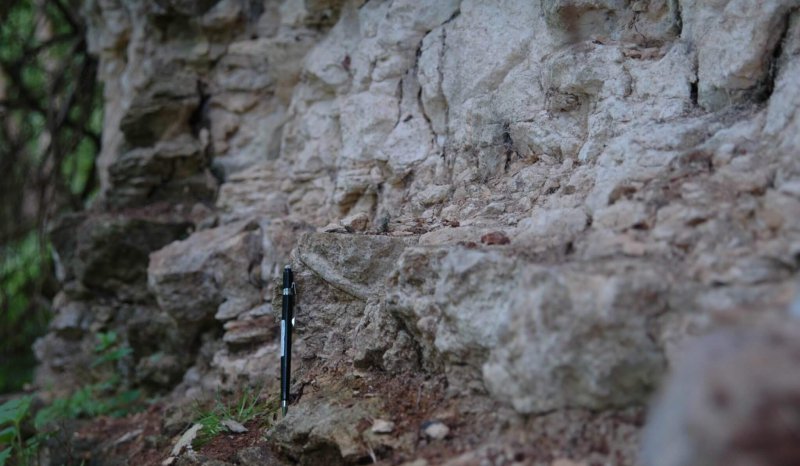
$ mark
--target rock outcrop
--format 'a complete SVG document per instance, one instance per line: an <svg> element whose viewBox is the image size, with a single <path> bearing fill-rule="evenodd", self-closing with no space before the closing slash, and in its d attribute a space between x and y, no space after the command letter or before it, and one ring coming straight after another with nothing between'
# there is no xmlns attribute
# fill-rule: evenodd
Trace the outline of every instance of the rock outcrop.
<svg viewBox="0 0 800 466"><path fill-rule="evenodd" d="M383 459L410 464L572 464L635 464L646 402L691 338L713 331L722 321L746 326L785 318L797 286L800 263L800 80L800 4L796 1L431 0L85 1L89 44L100 60L105 102L100 198L90 212L63 220L53 233L63 284L50 334L37 343L40 387L59 377L63 389L91 353L93 332L115 329L134 351L125 362L129 383L184 399L211 390L256 385L277 391L277 278L285 262L295 266L298 286L294 392L300 395L289 415L267 432L282 458L306 464L348 464ZM747 447L734 443L749 432L744 420L775 406L733 412L728 431L711 429L729 415L694 410L694 402L766 353L780 366L755 372L761 380L777 369L776 396L800 393L784 346L755 336L751 346L731 349L724 366L690 391L697 371L676 376L656 412L644 456L652 465L728 464ZM681 445L679 462L660 458L662 436ZM424 422L440 421L449 430L439 438L424 435ZM710 440L680 439L683 425L695 426ZM373 418L395 423L389 435L370 432ZM739 391L720 396L736 404Z"/></svg>

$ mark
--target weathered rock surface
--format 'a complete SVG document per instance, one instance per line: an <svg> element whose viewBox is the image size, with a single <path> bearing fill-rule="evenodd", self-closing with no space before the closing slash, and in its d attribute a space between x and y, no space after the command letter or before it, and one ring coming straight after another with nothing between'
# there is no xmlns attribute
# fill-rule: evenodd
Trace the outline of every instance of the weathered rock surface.
<svg viewBox="0 0 800 466"><path fill-rule="evenodd" d="M800 451L795 436L800 424L800 377L795 369L800 352L798 337L800 331L797 322L773 322L767 326L729 329L711 334L692 343L678 361L675 370L656 403L645 430L642 461L655 466L747 464L793 464L800 460Z"/></svg>
<svg viewBox="0 0 800 466"><path fill-rule="evenodd" d="M800 100L800 18L796 0L731 1L664 0L318 1L85 1L89 44L100 59L105 98L103 146L99 167L103 190L94 212L66 219L53 234L63 285L50 334L37 343L41 384L79 367L91 350L92 332L116 329L132 347L130 383L174 390L175 399L250 384L277 389L278 278L284 263L295 267L298 290L294 355L297 399L288 416L269 430L283 458L306 464L373 461L473 464L635 463L643 406L669 367L678 367L674 391L693 385L680 400L666 395L647 430L671 443L645 447L645 459L655 464L696 464L669 454L733 463L761 454L738 442L754 409L749 400L791 393L791 347L756 337L731 346L722 367L682 376L678 357L689 338L712 331L722 321L756 325L761 320L787 319L786 309L796 292L800 252L800 119L796 108ZM730 407L716 413L702 398L717 384L752 366L757 376L729 394ZM440 419L451 431L433 442L419 431L424 420ZM375 417L397 423L389 435L368 432ZM170 218L138 214L161 205L180 213ZM404 387L401 396L396 383L427 378L443 383ZM697 443L678 434L686 424L700 429ZM776 364L754 364L762 352Z"/></svg>
<svg viewBox="0 0 800 466"><path fill-rule="evenodd" d="M309 234L299 240L297 248L297 260L333 286L361 300L365 300L380 293L396 262L406 246L414 243L415 239L394 238L386 236L369 236L365 235L353 236L322 233L324 234Z"/></svg>
<svg viewBox="0 0 800 466"><path fill-rule="evenodd" d="M214 317L220 320L228 320L260 303L259 287L261 254L261 236L258 223L238 222L224 226L201 231L185 240L175 242L151 255L148 270L148 284L160 307L181 323L194 323L206 321Z"/></svg>
<svg viewBox="0 0 800 466"><path fill-rule="evenodd" d="M289 452L300 451L303 455L297 458L302 465L328 464L346 464L368 459L369 455L362 443L361 436L356 427L360 420L371 415L360 404L353 407L336 406L323 401L309 403L293 412L284 421L268 432L279 448Z"/></svg>
<svg viewBox="0 0 800 466"><path fill-rule="evenodd" d="M498 341L483 369L484 380L489 391L499 399L509 400L518 412L544 412L571 407L598 409L629 406L644 402L658 381L665 365L664 357L658 343L652 336L657 326L657 317L668 310L667 298L670 279L657 265L614 262L579 269L529 270L520 273L521 279L509 294L508 316L498 333Z"/></svg>
<svg viewBox="0 0 800 466"><path fill-rule="evenodd" d="M199 142L189 137L185 136L169 141L159 142L156 146L134 149L120 156L109 168L109 173L115 194L111 201L114 205L125 206L166 200L190 202L209 201L215 196L217 182L206 169L207 165L206 157Z"/></svg>
<svg viewBox="0 0 800 466"><path fill-rule="evenodd" d="M51 233L59 260L59 270L63 281L72 282L81 287L115 293L122 298L131 298L147 279L147 268L149 252L187 235L191 224L188 219L162 216L134 215L110 215L78 216L66 219Z"/></svg>

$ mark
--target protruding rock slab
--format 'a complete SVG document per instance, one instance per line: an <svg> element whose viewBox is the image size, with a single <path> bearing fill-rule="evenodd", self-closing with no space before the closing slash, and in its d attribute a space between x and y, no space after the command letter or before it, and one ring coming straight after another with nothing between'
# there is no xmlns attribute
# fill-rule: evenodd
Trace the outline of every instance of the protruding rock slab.
<svg viewBox="0 0 800 466"><path fill-rule="evenodd" d="M301 238L297 247L297 257L307 267L333 286L362 300L375 296L381 292L387 278L393 270L400 255L406 247L417 242L417 238L401 238L373 235L350 235L327 233L308 233Z"/></svg>
<svg viewBox="0 0 800 466"><path fill-rule="evenodd" d="M667 298L670 282L669 275L653 264L616 262L552 268L528 267L520 271L516 287L509 292L507 314L498 333L498 343L483 368L484 381L491 394L499 400L508 400L520 413L538 413L573 407L596 409L631 406L645 402L666 368L666 362L659 344L652 336L656 333L658 316L668 310Z"/></svg>
<svg viewBox="0 0 800 466"><path fill-rule="evenodd" d="M260 275L261 245L260 230L257 223L243 221L195 233L186 240L173 243L151 255L148 271L148 283L160 306L179 322L196 323L211 319L227 300L239 302L241 313L250 309L260 301L258 282Z"/></svg>
<svg viewBox="0 0 800 466"><path fill-rule="evenodd" d="M103 214L96 215L76 214L65 217L53 230L51 236L58 258L61 280L67 282L75 280L84 287L116 292L117 296L133 294L140 299L145 299L141 294L145 280L149 253L162 247L169 243L186 235L191 225L188 220L160 216Z"/></svg>
<svg viewBox="0 0 800 466"><path fill-rule="evenodd" d="M540 266L516 259L496 250L473 250L459 247L407 248L398 262L398 269L387 292L387 307L413 335L422 352L423 364L430 370L444 369L455 387L485 389L498 400L511 403L520 413L544 412L571 407L597 409L643 403L666 366L660 345L649 336L656 330L658 316L667 311L668 275L655 265L623 261L582 265Z"/></svg>
<svg viewBox="0 0 800 466"><path fill-rule="evenodd" d="M115 207L144 204L164 200L189 202L211 200L216 192L217 182L207 169L208 159L201 144L196 138L186 134L172 140L160 142L153 147L137 148L123 154L108 168L112 187L106 194L109 204Z"/></svg>
<svg viewBox="0 0 800 466"><path fill-rule="evenodd" d="M297 321L295 350L298 357L309 360L318 359L325 361L350 360L360 368L375 367L394 371L416 365L417 358L414 342L398 328L397 319L388 312L382 301L387 279L396 266L396 261L406 247L417 242L417 237L398 237L326 233L307 233L300 238L294 254L297 259L295 269L298 293ZM273 300L277 314L280 300Z"/></svg>
<svg viewBox="0 0 800 466"><path fill-rule="evenodd" d="M359 402L349 407L319 399L310 402L302 403L292 407L286 417L267 433L280 452L298 457L301 465L311 466L320 464L337 465L351 464L370 458L368 450L357 427L360 421L372 417L377 411L377 403Z"/></svg>
<svg viewBox="0 0 800 466"><path fill-rule="evenodd" d="M143 147L150 146L163 139L169 139L178 135L191 133L190 120L192 114L200 105L200 94L197 74L176 64L170 64L170 66L163 66L160 71L148 84L147 88L136 94L120 123L120 129L124 135L127 143L131 147Z"/></svg>

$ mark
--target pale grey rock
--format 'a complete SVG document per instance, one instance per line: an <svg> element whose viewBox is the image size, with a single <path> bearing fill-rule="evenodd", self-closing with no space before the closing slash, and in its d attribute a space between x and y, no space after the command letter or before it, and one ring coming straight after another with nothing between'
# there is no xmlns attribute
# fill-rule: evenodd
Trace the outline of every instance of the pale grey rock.
<svg viewBox="0 0 800 466"><path fill-rule="evenodd" d="M464 243L468 242L479 243L481 238L484 234L488 233L493 229L490 227L464 226L457 227L441 228L421 235L418 244L428 246L432 245L451 244Z"/></svg>
<svg viewBox="0 0 800 466"><path fill-rule="evenodd" d="M369 227L370 223L370 218L368 214L364 212L360 212L348 216L341 220L341 224L347 230L351 232L362 232L366 231Z"/></svg>
<svg viewBox="0 0 800 466"><path fill-rule="evenodd" d="M642 450L642 460L655 466L795 463L798 453L791 434L797 427L797 413L800 408L797 401L800 382L796 368L798 349L798 328L795 322L775 321L769 324L723 330L704 337L688 345L679 359L669 380L654 405L645 428Z"/></svg>
<svg viewBox="0 0 800 466"><path fill-rule="evenodd" d="M259 299L257 283L253 283L251 276L252 269L259 265L262 253L260 231L257 224L245 221L196 233L187 240L175 242L151 255L148 270L148 284L160 307L172 315L177 321L187 323L198 323L212 319L219 309L221 318L229 318L236 314L235 310L222 307L227 299L240 304L238 311L243 312L253 307Z"/></svg>
<svg viewBox="0 0 800 466"><path fill-rule="evenodd" d="M502 305L507 290L514 285L513 261L499 254L451 247L418 247L408 249L399 257L397 269L386 292L387 308L404 322L404 326L420 346L423 366L429 369L442 368L453 364L469 366L472 371L470 377L477 379L481 364L485 361L488 349L497 345L502 312L486 313L486 309Z"/></svg>
<svg viewBox="0 0 800 466"><path fill-rule="evenodd" d="M448 185L440 186L435 185L430 187L417 194L417 201L423 206L429 206L441 203L446 200L451 189Z"/></svg>
<svg viewBox="0 0 800 466"><path fill-rule="evenodd" d="M71 301L64 292L60 292L53 300L53 307L55 314L50 323L48 328L62 338L68 339L73 338L80 338L88 329L90 321L89 308L85 302L75 301Z"/></svg>
<svg viewBox="0 0 800 466"><path fill-rule="evenodd" d="M496 121L498 116L492 107L479 99L486 91L500 84L509 71L528 56L534 32L540 27L544 29L539 6L535 3L515 1L504 4L502 8L495 2L464 1L461 5L459 16L445 27L444 51L440 68L443 78L441 88L448 106L449 136L460 142L473 142L476 130L483 130L477 125L484 121ZM499 28L486 28L485 17L506 26ZM547 37L542 37L542 47L551 40Z"/></svg>
<svg viewBox="0 0 800 466"><path fill-rule="evenodd" d="M209 358L207 367L201 366L198 371L188 370L184 379L187 398L197 397L201 393L212 393L221 389L230 390L240 389L244 385L255 387L264 386L275 381L271 374L280 374L280 358L275 356L281 352L276 337L260 345L236 345L232 348L217 349ZM269 327L275 337L274 331L279 327L273 323Z"/></svg>
<svg viewBox="0 0 800 466"><path fill-rule="evenodd" d="M330 403L324 400L315 400L292 407L285 418L269 430L267 434L279 449L294 453L302 465L329 464L347 464L370 456L361 439L356 426L359 420L370 415L375 409L368 404L359 403L347 408Z"/></svg>
<svg viewBox="0 0 800 466"><path fill-rule="evenodd" d="M245 319L253 319L265 316L271 314L272 309L271 302L267 302L267 303L257 306L243 314L240 314L240 318Z"/></svg>
<svg viewBox="0 0 800 466"><path fill-rule="evenodd" d="M384 236L362 235L357 236L325 233L309 233L300 238L297 248L297 258L309 269L318 275L327 283L361 300L365 300L380 293L387 278L392 271L394 265L404 248L416 242L416 238L396 238Z"/></svg>
<svg viewBox="0 0 800 466"><path fill-rule="evenodd" d="M261 216L269 217L285 216L288 212L289 203L286 194L278 191L280 180L277 174L272 170L261 168L251 168L251 169L231 175L220 188L216 205L223 215L223 219L228 221L252 218Z"/></svg>
<svg viewBox="0 0 800 466"><path fill-rule="evenodd" d="M422 427L422 431L424 435L433 440L442 440L447 437L450 432L449 427L443 423L439 421L431 421L426 423Z"/></svg>
<svg viewBox="0 0 800 466"><path fill-rule="evenodd" d="M556 269L526 265L496 253L464 249L444 249L408 248L400 259L398 273L387 292L387 307L403 320L421 346L425 367L444 367L454 385L484 387L498 400L509 402L521 413L544 412L567 407L601 408L642 403L657 382L666 364L660 347L646 335L655 328L657 317L667 311L668 278L652 267L637 267L635 263L613 263L584 270L566 267ZM609 276L609 270L626 271L623 276Z"/></svg>
<svg viewBox="0 0 800 466"><path fill-rule="evenodd" d="M562 36L564 41L575 42L598 38L637 41L658 41L675 39L680 31L680 7L678 2L664 0L650 1L621 2L614 0L547 0L541 3L549 26Z"/></svg>
<svg viewBox="0 0 800 466"><path fill-rule="evenodd" d="M780 46L789 25L789 15L792 8L796 8L797 2L790 0L776 0L757 5L742 0L722 3L691 2L682 5L686 37L697 44L697 71L699 103L709 110L716 110L729 105L747 101L763 99L768 91L776 47Z"/></svg>
<svg viewBox="0 0 800 466"><path fill-rule="evenodd" d="M399 84L401 99L398 106L398 114L392 130L382 145L375 158L378 160L385 161L389 170L388 178L390 182L402 180L411 172L415 166L434 153L434 135L427 117L420 103L420 95L422 91L419 83L411 73L404 75Z"/></svg>
<svg viewBox="0 0 800 466"><path fill-rule="evenodd" d="M570 241L587 228L590 219L582 208L564 208L562 209L535 209L530 217L519 222L516 233L519 241L530 243L546 245L562 244Z"/></svg>
<svg viewBox="0 0 800 466"><path fill-rule="evenodd" d="M285 463L277 459L272 452L266 448L260 446L241 448L238 452L237 450L236 456L240 464L244 466L279 466Z"/></svg>
<svg viewBox="0 0 800 466"><path fill-rule="evenodd" d="M447 137L447 104L441 87L443 78L441 71L446 26L439 26L426 35L423 39L417 64L417 78L420 88L420 99L425 117L430 121L431 131L436 135ZM442 145L437 141L438 145Z"/></svg>
<svg viewBox="0 0 800 466"><path fill-rule="evenodd" d="M429 462L425 459L419 459L415 460L403 463L402 464L401 466L429 466Z"/></svg>
<svg viewBox="0 0 800 466"><path fill-rule="evenodd" d="M551 466L586 466L587 464L588 463L582 462L578 462L568 459L564 458L560 458L555 460L551 463Z"/></svg>
<svg viewBox="0 0 800 466"><path fill-rule="evenodd" d="M392 432L395 427L395 423L384 419L375 419L371 427L371 432L378 434L388 434Z"/></svg>
<svg viewBox="0 0 800 466"><path fill-rule="evenodd" d="M342 102L341 111L341 131L343 142L341 157L346 160L358 161L371 159L393 129L398 119L398 103L394 95L387 95L376 92L364 92L348 97Z"/></svg>
<svg viewBox="0 0 800 466"><path fill-rule="evenodd" d="M381 367L382 359L393 342L391 337L397 334L398 330L396 321L379 301L368 301L365 307L363 317L353 331L353 339L357 344L353 362L356 367Z"/></svg>
<svg viewBox="0 0 800 466"><path fill-rule="evenodd" d="M358 368L375 368L395 373L414 369L416 365L416 343L401 331L396 319L385 306L382 297L383 290L396 261L405 248L416 243L416 238L394 238L385 236L309 233L300 238L295 253L297 261L294 266L299 298L296 316L298 326L294 344L296 354L305 359L329 361L349 360ZM315 311L313 317L304 314L305 304ZM273 300L274 305L278 306L281 300Z"/></svg>
<svg viewBox="0 0 800 466"><path fill-rule="evenodd" d="M249 431L245 426L238 422L232 419L224 419L219 423L228 429L231 432L235 434L245 433Z"/></svg>
<svg viewBox="0 0 800 466"><path fill-rule="evenodd" d="M800 319L800 296L793 301L791 307L790 305L789 312L790 316L796 319Z"/></svg>
<svg viewBox="0 0 800 466"><path fill-rule="evenodd" d="M588 260L593 260L617 257L621 256L636 257L642 257L649 253L656 254L663 254L667 249L664 245L658 244L651 244L645 243L638 232L632 232L616 233L604 231L593 231L588 234L578 250L578 255L581 259Z"/></svg>
<svg viewBox="0 0 800 466"><path fill-rule="evenodd" d="M389 347L383 354L381 367L391 374L401 374L419 370L420 366L420 351L417 342L404 330L398 329Z"/></svg>
<svg viewBox="0 0 800 466"><path fill-rule="evenodd" d="M484 379L490 392L499 400L507 400L521 413L538 413L571 407L601 409L613 406L627 406L643 402L655 386L666 364L658 344L649 337L659 315L667 311L667 295L670 278L653 266L639 266L625 262L607 264L587 270L571 270L567 267L556 270L529 268L521 272L523 276L508 298L508 309L495 346L483 368ZM616 270L618 275L610 277L605 270Z"/></svg>
<svg viewBox="0 0 800 466"><path fill-rule="evenodd" d="M612 230L621 231L632 228L648 229L651 223L650 219L651 215L650 209L643 203L632 202L627 200L622 200L596 212L593 218L593 224Z"/></svg>
<svg viewBox="0 0 800 466"><path fill-rule="evenodd" d="M292 261L292 267L297 288L298 298L295 314L296 324L293 345L293 354L296 359L333 363L352 359L354 351L352 339L354 332L364 314L365 302L328 282L323 277L299 262ZM276 321L281 312L281 300L277 294L272 301L273 311Z"/></svg>
<svg viewBox="0 0 800 466"><path fill-rule="evenodd" d="M273 341L277 338L277 327L273 318L271 316L251 319L235 320L226 322L224 326L225 332L223 336L223 341L230 345L239 345L268 342Z"/></svg>
<svg viewBox="0 0 800 466"><path fill-rule="evenodd" d="M376 166L370 163L353 162L342 168L337 179L337 183L333 192L332 201L338 207L338 211L342 214L359 213L372 211L376 206L377 199L380 182L379 174Z"/></svg>
<svg viewBox="0 0 800 466"><path fill-rule="evenodd" d="M202 16L201 22L204 27L212 29L223 29L227 27L235 27L237 22L242 19L242 17L245 13L243 3L236 0L218 0L215 5Z"/></svg>

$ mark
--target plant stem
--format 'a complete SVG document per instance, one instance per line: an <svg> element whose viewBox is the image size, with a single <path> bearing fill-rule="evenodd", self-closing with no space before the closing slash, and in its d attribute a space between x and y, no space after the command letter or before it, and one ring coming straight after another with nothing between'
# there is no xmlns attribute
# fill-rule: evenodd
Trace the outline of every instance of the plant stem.
<svg viewBox="0 0 800 466"><path fill-rule="evenodd" d="M24 458L24 452L21 433L21 426L19 421L14 421L15 431L15 440L16 440L14 448L16 450L17 462L18 466L24 466L27 462Z"/></svg>

